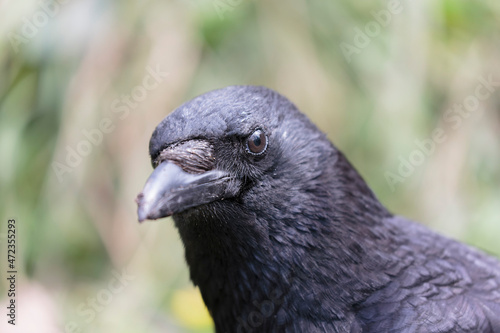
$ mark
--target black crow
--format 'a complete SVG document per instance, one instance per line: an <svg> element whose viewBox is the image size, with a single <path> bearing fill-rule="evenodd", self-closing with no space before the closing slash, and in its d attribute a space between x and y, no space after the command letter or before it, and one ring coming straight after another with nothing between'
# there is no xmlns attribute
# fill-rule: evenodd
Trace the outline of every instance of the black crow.
<svg viewBox="0 0 500 333"><path fill-rule="evenodd" d="M181 106L165 118L156 128L150 141L149 150L154 170L137 200L139 221L172 216L181 236L192 281L198 286L215 323L216 332L441 332L500 332L500 263L496 259L468 246L437 234L424 227L402 217L392 215L378 200L361 177L336 147L286 98L268 88L248 86L232 86L204 94Z"/></svg>

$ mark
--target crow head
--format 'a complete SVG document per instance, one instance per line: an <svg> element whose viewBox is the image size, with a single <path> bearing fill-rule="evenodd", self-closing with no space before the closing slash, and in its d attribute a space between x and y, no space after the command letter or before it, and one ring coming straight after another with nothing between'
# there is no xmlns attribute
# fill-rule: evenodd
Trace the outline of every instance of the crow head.
<svg viewBox="0 0 500 333"><path fill-rule="evenodd" d="M270 203L268 199L275 199L272 189L286 190L283 186L289 189L307 182L306 178L320 177L321 162L335 162L335 152L319 131L287 100L273 91L259 87L236 86L207 93L181 106L162 121L153 133L150 143L150 155L155 169L139 198L139 220L155 219L180 213L193 208L197 211L214 208L209 205L222 199L245 205L251 197L253 205Z"/></svg>
<svg viewBox="0 0 500 333"><path fill-rule="evenodd" d="M152 136L149 149L154 170L137 200L139 221L172 216L184 243L192 280L199 287L219 330L235 331L239 323L244 322L255 308L255 302L265 302L277 297L267 322L288 321L290 316L299 316L314 308L314 315L323 318L337 318L342 312L341 308L351 295L344 295L337 308L333 306L323 310L316 308L328 294L289 296L300 292L301 284L323 284L327 281L336 281L338 295L342 294L341 284L354 283L354 278L345 276L343 267L361 261L369 247L358 243L375 237L367 226L374 226L379 218L390 215L379 203L361 178L342 155L314 125L288 100L274 91L261 87L233 86L204 94L181 106L165 118L157 127ZM285 303L295 312L281 311Z"/></svg>

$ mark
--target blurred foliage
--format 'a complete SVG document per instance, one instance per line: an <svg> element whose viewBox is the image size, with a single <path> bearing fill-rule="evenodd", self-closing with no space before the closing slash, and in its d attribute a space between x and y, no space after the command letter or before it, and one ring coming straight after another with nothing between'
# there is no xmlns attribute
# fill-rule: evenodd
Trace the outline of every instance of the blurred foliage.
<svg viewBox="0 0 500 333"><path fill-rule="evenodd" d="M126 2L89 0L16 2L5 0L0 3L0 157L3 163L0 173L0 213L2 221L15 217L18 222L19 265L21 294L20 327L23 331L58 332L205 332L213 330L196 289L190 284L179 237L170 220L138 225L133 200L151 171L147 149L149 137L158 122L176 106L203 92L233 84L266 85L289 97L329 136L359 170L383 203L396 213L418 220L441 232L500 256L500 167L500 95L496 89L455 128L447 121L451 108L473 96L481 78L500 81L500 5L498 1L439 0L435 1L312 2L296 0L286 2L255 0L186 0ZM401 162L419 149L415 142L429 139L438 127L448 136L415 170L392 190L386 178L387 172L397 173ZM151 82L151 71L169 72L153 88L140 95L144 80ZM116 293L109 286L125 268L132 280ZM70 154L74 164L58 174L56 163L67 166ZM342 45L355 46L358 51L347 57ZM5 223L1 223L1 248L5 251ZM105 133L99 126L107 118L112 129ZM6 285L2 278L0 293L3 298ZM80 159L70 153L81 149ZM389 12L398 5L399 13ZM0 266L6 272L4 259Z"/></svg>

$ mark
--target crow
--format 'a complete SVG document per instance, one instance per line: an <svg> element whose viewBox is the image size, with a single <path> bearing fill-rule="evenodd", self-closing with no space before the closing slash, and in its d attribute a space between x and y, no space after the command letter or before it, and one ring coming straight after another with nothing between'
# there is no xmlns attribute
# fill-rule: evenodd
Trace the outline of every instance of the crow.
<svg viewBox="0 0 500 333"><path fill-rule="evenodd" d="M485 253L436 233L403 217L393 215L382 205L356 170L318 128L285 97L267 87L231 86L204 94L182 105L161 121L152 134L149 150L154 170L137 199L139 221L172 216L183 243L191 280L197 286L214 321L216 332L373 332L377 333L396 332L500 332L500 262Z"/></svg>

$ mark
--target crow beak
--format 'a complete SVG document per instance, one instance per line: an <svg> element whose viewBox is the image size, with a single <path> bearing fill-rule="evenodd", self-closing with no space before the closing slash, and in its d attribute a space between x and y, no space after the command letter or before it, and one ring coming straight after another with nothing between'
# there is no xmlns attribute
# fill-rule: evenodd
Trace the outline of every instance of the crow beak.
<svg viewBox="0 0 500 333"><path fill-rule="evenodd" d="M136 200L138 207L138 218L140 223L148 218L152 220L173 215L197 206L233 196L236 188L234 179L228 173L218 170L210 170L199 174L195 174L186 172L180 167L169 160L165 160L156 168L148 179L142 192L138 196Z"/></svg>

